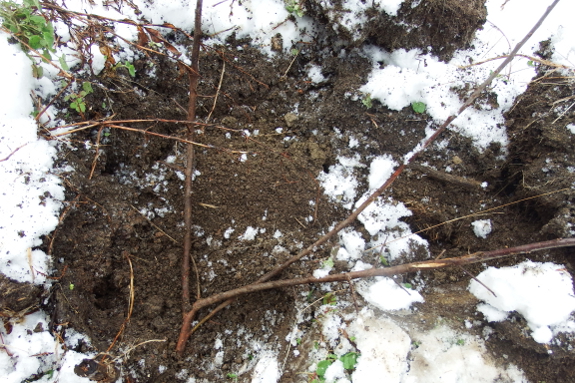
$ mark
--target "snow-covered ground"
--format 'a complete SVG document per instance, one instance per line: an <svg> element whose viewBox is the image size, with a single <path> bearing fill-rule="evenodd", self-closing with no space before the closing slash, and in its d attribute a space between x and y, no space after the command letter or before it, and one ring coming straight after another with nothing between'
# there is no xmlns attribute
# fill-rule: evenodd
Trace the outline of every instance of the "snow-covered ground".
<svg viewBox="0 0 575 383"><path fill-rule="evenodd" d="M37 248L41 243L40 237L55 229L61 209L65 206L62 182L53 166L58 145L39 138L37 125L31 115L33 108L31 91L46 98L56 93L58 84L54 69L46 65L43 80L33 79L29 60L17 45L8 44L6 33L0 32L0 71L3 85L0 91L0 178L3 186L0 195L0 272L14 280L50 286L51 259ZM326 315L323 324L324 342L313 355L317 363L326 358L329 350L339 357L352 350L350 343L338 330L346 327L361 353L352 377L353 382L438 382L492 382L499 376L510 382L526 381L517 367L500 370L486 353L483 341L441 325L430 333L407 332L391 319L378 313L396 309L409 313L411 302L423 302L423 297L414 290L410 296L389 279L381 278L371 284L362 281L357 290L370 304L357 315L347 317L336 313ZM502 8L502 1L488 0L488 23L477 35L473 50L460 52L447 64L429 55L422 56L419 51L398 51L390 53L374 47L365 47L364 54L375 63L368 82L359 90L393 109L400 109L414 102L425 102L430 116L441 122L460 107L461 101L450 90L454 85L480 81L499 65L498 60L460 72L459 66L508 53L535 23L551 1L510 0ZM508 311L516 311L525 317L536 342L549 343L559 331L575 331L575 323L569 317L575 306L571 278L561 265L527 263L498 270L490 268L478 277L497 294L497 300L485 289L471 281L470 291L486 303L477 308L490 320L505 320ZM68 351L47 331L33 331L48 328L48 319L42 311L24 317L23 322L15 323L11 334L0 328L4 349L0 351L0 382L19 382L36 374L47 372L38 382L88 382L72 373L74 366L83 358L94 356ZM207 32L222 40L234 30L239 38L248 36L267 54L274 54L266 42L277 33L281 33L285 42L309 39L314 32L313 20L307 16L284 22L289 15L282 0L245 0L241 2L204 1L204 24ZM472 138L480 150L493 142L507 143L501 115L525 89L535 72L525 60L517 59L510 68L510 78L495 81L493 90L498 96L498 109L469 110L451 127ZM366 198L355 193L359 181L352 176L354 166L371 166L369 186L376 189L398 164L383 155L364 165L353 158L340 157L331 172L319 180L336 202L350 209ZM532 57L540 41L550 38L555 48L554 62L570 67L575 67L575 29L572 22L575 2L563 0L521 51ZM380 200L362 214L360 220L371 235L393 229L392 239L409 235L409 227L400 220L411 213L402 203L390 200ZM156 0L152 6L142 0L135 0L145 18L155 23L168 22L191 31L195 2ZM333 257L346 261L356 270L371 266L358 262L359 252L382 243L367 243L355 232L347 230L340 234L341 249ZM276 382L281 374L277 356L271 352L257 363L253 382ZM124 14L76 0L68 0L67 7L120 19L137 17L127 9ZM389 260L409 252L412 245L426 247L425 241L416 235L388 245ZM358 0L345 0L343 5L350 10L347 23L362 23L365 4ZM338 359L326 370L326 382L348 382L342 362ZM402 0L382 0L373 2L384 11L394 15ZM120 23L116 32L134 41L138 36L135 28ZM474 226L479 237L488 237L492 224L478 221ZM104 57L95 50L94 68L103 68ZM66 29L56 23L56 30L66 42ZM127 48L117 59L128 60L133 56ZM413 341L422 344L407 358ZM318 276L330 272L330 265L325 263ZM65 340L69 345L77 341L78 335ZM309 75L321 82L317 71ZM62 48L58 55L69 52L69 48ZM377 63L382 61L387 64L382 70ZM424 58L428 66L419 65ZM307 35L299 35L304 27ZM531 282L536 275L538 284Z"/></svg>

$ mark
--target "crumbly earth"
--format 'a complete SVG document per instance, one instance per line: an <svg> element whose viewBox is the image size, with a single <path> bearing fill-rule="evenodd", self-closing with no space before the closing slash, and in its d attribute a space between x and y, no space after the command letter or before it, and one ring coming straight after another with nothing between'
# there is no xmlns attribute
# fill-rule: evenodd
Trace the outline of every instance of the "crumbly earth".
<svg viewBox="0 0 575 383"><path fill-rule="evenodd" d="M202 298L248 284L320 237L335 222L343 220L349 212L326 199L315 178L336 162L336 156L358 154L366 165L372 157L386 153L399 160L421 140L430 117L416 114L409 107L397 113L376 102L369 108L345 95L358 89L365 81L372 65L349 45L347 58L325 53L335 38L327 20L323 43L301 45L298 57L280 53L270 60L247 42L230 39L225 45L205 48L201 56L198 119L211 123L196 130L195 177L193 184L193 219L195 231L192 250L199 274L199 282L192 271L190 286L193 296L199 284ZM189 340L184 357L176 356L175 345L182 322L181 271L183 228L183 169L186 147L176 140L114 128L101 130L97 127L70 135L72 146L62 151L61 164L75 168L65 178L68 206L59 229L45 240L45 246L55 257L56 276L66 270L52 289L48 309L63 338L70 327L89 336L93 344L77 344L75 350L106 352L127 318L131 280L135 300L129 323L110 352L121 357L118 367L126 382L184 382L188 376L207 382L225 381L228 374L237 374L239 382L248 382L257 356L259 344L273 344L282 356L287 352L286 336L295 323L297 302L322 298L322 291L304 286L262 292L244 296L203 325ZM386 194L407 205L414 214L406 220L414 232L491 207L504 206L488 216L496 229L486 240L477 238L469 225L473 219L458 220L423 232L433 255L454 256L562 237L574 218L573 191L574 137L564 126L574 120L572 112L562 115L575 86L549 74L550 68L540 67L541 78L531 84L506 117L510 144L506 153L495 145L480 153L468 139L448 130L439 140L448 144L431 146L416 162L437 168L440 174L429 175L425 168L414 166L403 173ZM444 321L464 330L463 320L483 322L469 331L481 335L484 325L495 329L486 344L496 362L517 364L532 382L574 382L575 356L568 348L569 338L552 353L526 335L524 319L488 324L474 308L478 301L464 289L470 278L462 269L443 269L420 274L426 302L418 305L417 321L432 325ZM135 62L137 74L133 80L123 68L89 79L100 84L87 99L86 119L95 120L114 113L114 120L152 119L185 120L188 101L188 81L166 57L142 57ZM390 48L428 46L438 54L467 46L485 13L482 2L475 0L466 17L426 18L426 23L441 22L447 31L467 27L456 42L434 25L428 41L408 40L403 30L385 35L388 41L378 41L367 31L363 40ZM337 238L285 271L280 278L309 275L337 244ZM306 351L289 357L280 382L306 382ZM184 137L185 126L159 121L155 122L126 122L121 125L175 137ZM562 263L571 274L573 249L529 255L530 260ZM320 64L327 81L316 85L307 80L305 66L310 63ZM518 263L525 257L515 257L467 267L475 275L489 265L504 266ZM309 345L318 334L316 325L310 321L299 325L308 331ZM470 183L459 183L440 176L448 164L452 175L466 178ZM352 301L346 284L335 284L339 299ZM358 193L365 192L368 168L358 168L356 176L363 182ZM253 240L238 239L251 226L259 231ZM509 203L564 188L568 190L518 203ZM413 22L418 18L403 8L400 16ZM360 145L350 150L349 138L356 138ZM447 0L441 14L452 11ZM358 222L353 228L369 236ZM488 182L487 188L473 186L478 182ZM167 37L188 45L176 35ZM430 1L430 7L438 8L439 1ZM318 18L319 7L309 7ZM376 28L386 27L383 17Z"/></svg>

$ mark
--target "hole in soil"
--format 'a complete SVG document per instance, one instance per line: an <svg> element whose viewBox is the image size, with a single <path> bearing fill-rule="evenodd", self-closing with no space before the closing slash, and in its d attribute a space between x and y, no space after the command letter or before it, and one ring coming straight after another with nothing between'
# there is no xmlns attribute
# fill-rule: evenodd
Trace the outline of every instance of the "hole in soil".
<svg viewBox="0 0 575 383"><path fill-rule="evenodd" d="M111 308L116 306L115 301L116 301L115 297L116 293L111 280L112 276L108 275L101 280L95 287L93 290L93 292L95 299L95 305L98 309L103 310L107 310Z"/></svg>

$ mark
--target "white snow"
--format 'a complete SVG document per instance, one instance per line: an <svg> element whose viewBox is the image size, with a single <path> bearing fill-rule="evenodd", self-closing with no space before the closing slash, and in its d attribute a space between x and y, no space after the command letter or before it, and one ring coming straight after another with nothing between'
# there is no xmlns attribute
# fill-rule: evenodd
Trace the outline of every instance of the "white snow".
<svg viewBox="0 0 575 383"><path fill-rule="evenodd" d="M281 376L279 369L279 365L276 356L272 353L268 351L263 351L254 369L253 376L251 383L276 383Z"/></svg>
<svg viewBox="0 0 575 383"><path fill-rule="evenodd" d="M476 277L480 281L492 290L495 295L473 279L468 289L478 298L482 300L487 304L478 306L478 310L482 312L488 321L503 321L509 312L516 311L525 318L531 330L533 339L540 343L548 343L552 340L555 333L569 328L574 329L575 323L571 318L571 314L575 309L575 299L571 276L562 265L558 265L551 263L538 263L530 261L526 261L516 266L499 268L490 267Z"/></svg>
<svg viewBox="0 0 575 383"><path fill-rule="evenodd" d="M312 83L317 84L327 81L326 80L321 71L321 67L318 65L310 65L308 69L308 76L312 82Z"/></svg>
<svg viewBox="0 0 575 383"><path fill-rule="evenodd" d="M419 302L424 302L424 299L419 292L403 287L405 288L400 287L393 279L384 277L379 277L377 282L366 286L366 284L361 284L358 291L364 298L368 302L378 308L385 311L408 309L412 303Z"/></svg>
<svg viewBox="0 0 575 383"><path fill-rule="evenodd" d="M40 237L48 234L58 225L58 217L64 195L59 178L53 174L52 168L56 150L50 143L37 137L37 126L30 114L33 110L30 93L35 87L35 81L32 76L29 60L18 47L7 43L6 35L0 36L0 49L3 53L3 59L0 63L3 81L3 91L0 91L0 160L0 178L3 186L0 198L0 272L22 282L43 283L48 272L48 260L45 254L39 250L31 250L42 243ZM31 263L30 265L27 251L31 251Z"/></svg>
<svg viewBox="0 0 575 383"><path fill-rule="evenodd" d="M370 190L374 191L381 187L386 180L391 176L397 164L391 157L390 155L383 155L373 159L370 165L370 174L368 180Z"/></svg>
<svg viewBox="0 0 575 383"><path fill-rule="evenodd" d="M356 194L356 189L358 186L358 182L354 175L354 168L362 166L358 158L341 157L337 157L338 163L329 167L329 173L321 173L318 177L319 182L327 195L335 202L341 202L344 207L350 210L355 200Z"/></svg>
<svg viewBox="0 0 575 383"><path fill-rule="evenodd" d="M407 358L411 342L407 333L393 321L387 318L374 315L370 310L362 310L361 314L350 326L349 330L350 336L355 336L355 341L361 353L357 363L356 368L352 375L352 380L357 383L380 382L399 382L407 367Z"/></svg>
<svg viewBox="0 0 575 383"><path fill-rule="evenodd" d="M239 237L240 240L249 241L253 241L258 233L258 229L251 226L248 226L245 231L244 234Z"/></svg>
<svg viewBox="0 0 575 383"><path fill-rule="evenodd" d="M492 231L492 224L490 219L485 219L487 220L477 220L471 223L474 233L478 238L481 238L485 239Z"/></svg>

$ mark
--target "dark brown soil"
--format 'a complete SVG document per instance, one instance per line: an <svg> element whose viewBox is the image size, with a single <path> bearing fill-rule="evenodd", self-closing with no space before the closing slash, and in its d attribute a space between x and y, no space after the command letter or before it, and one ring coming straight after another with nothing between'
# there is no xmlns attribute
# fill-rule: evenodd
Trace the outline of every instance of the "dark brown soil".
<svg viewBox="0 0 575 383"><path fill-rule="evenodd" d="M399 160L421 140L428 120L407 108L396 113L377 103L370 109L344 95L363 84L372 65L350 48L346 59L320 56L323 46L305 46L284 78L293 56L264 57L246 41L230 41L227 45L204 50L201 60L199 119L205 119L212 107L225 56L226 64L221 90L209 126L197 130L196 141L209 147L196 147L196 176L193 186L193 220L196 229L192 251L198 265L200 281L191 280L192 292L199 281L203 297L248 284L321 236L334 223L346 218L347 211L327 201L315 178L336 161L336 156L357 153L366 164L371 157L387 153ZM132 263L135 303L129 324L111 352L115 355L126 353L119 367L126 382L184 382L188 376L207 382L225 381L227 375L253 367L261 343L272 344L285 355L286 336L295 323L296 303L310 290L310 286L262 292L243 297L201 327L188 343L185 357L180 358L173 352L181 324L181 262L183 230L183 166L185 146L173 140L116 129L102 132L98 153L98 129L73 134L74 147L62 152L61 162L76 169L67 175L67 199L71 207L52 239L57 273L68 267L64 277L55 285L49 307L53 322L89 335L93 345L77 344L78 351L106 351L127 317ZM507 116L510 145L506 157L496 145L480 154L468 139L448 131L439 139L448 141L447 147L432 146L418 161L441 170L450 165L452 175L490 184L485 190L426 175L425 168L408 169L387 193L414 211L408 221L413 232L468 214L567 187L565 191L504 207L489 216L496 228L487 241L475 237L468 218L424 232L434 256L445 250L446 257L561 237L574 218L573 171L573 137L564 126L574 117L568 114L552 124L559 115L553 102L573 94L573 84L549 85L550 80L532 84ZM156 58L152 77L148 57L136 61L135 91L126 72L93 80L102 83L87 100L91 107L85 118L93 120L114 112L117 120L144 118L183 120L186 116L179 106L188 106L188 81L169 60ZM523 335L519 323L490 324L497 332L486 343L497 360L518 365L532 382L574 382L574 353L553 345L553 354ZM423 273L425 303L418 306L422 314L434 318L483 320L475 311L476 299L463 293L470 277L458 268ZM445 29L467 27L457 48L467 45L485 12L479 0L468 18L450 22L452 8L443 9ZM289 268L281 278L309 275L337 244L336 239L309 258ZM455 43L435 25L424 43L449 56ZM572 249L531 255L530 259L564 264L572 274ZM180 137L185 133L180 125L164 123L133 123L128 126ZM320 62L328 81L317 86L306 80L305 64ZM300 374L306 360L290 361L280 382L306 381ZM399 32L387 42L371 41L391 48L406 47ZM251 242L238 239L250 227L259 229ZM522 256L490 263L494 265L516 264ZM488 265L474 265L466 269L475 275ZM359 140L359 148L349 149L350 136ZM242 383L250 380L250 371L238 377ZM312 321L299 325L313 330ZM430 7L437 9L439 1L430 1ZM366 168L357 177L365 180ZM312 301L323 294L316 290Z"/></svg>

